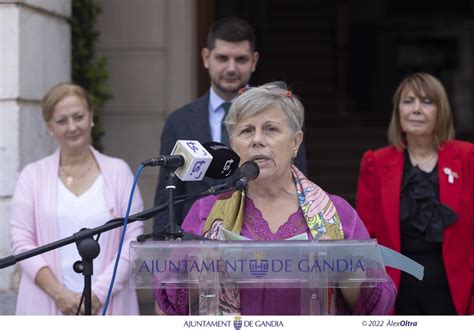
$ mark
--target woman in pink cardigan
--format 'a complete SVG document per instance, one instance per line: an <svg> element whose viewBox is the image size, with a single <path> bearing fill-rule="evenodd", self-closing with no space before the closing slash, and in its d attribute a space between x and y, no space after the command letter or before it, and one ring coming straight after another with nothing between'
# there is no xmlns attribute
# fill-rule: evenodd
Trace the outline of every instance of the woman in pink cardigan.
<svg viewBox="0 0 474 330"><path fill-rule="evenodd" d="M13 254L18 254L71 235L82 228L90 228L103 224L111 218L124 217L133 180L133 175L125 161L100 154L90 144L91 130L93 126L93 109L90 97L84 89L76 85L62 83L52 88L43 99L43 116L52 136L57 139L60 148L49 156L26 166L20 175L12 201L11 216L11 240ZM80 259L75 246L72 244L20 262L22 274L18 296L16 314L69 315L76 314L82 292L83 278L72 271L72 262ZM111 278L120 236L120 228L101 235L99 242L101 249L99 257L94 260L94 274L92 278L92 310L94 314L101 312ZM129 242L142 232L142 224L134 223L128 226L108 313L118 315L139 313L136 292L128 287L128 250ZM141 196L137 191L131 210L132 214L141 211L143 207Z"/></svg>

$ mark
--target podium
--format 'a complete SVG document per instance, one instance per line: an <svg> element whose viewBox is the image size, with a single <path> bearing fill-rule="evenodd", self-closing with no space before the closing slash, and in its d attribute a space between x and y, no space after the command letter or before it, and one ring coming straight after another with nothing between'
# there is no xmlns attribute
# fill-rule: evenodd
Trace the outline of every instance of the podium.
<svg viewBox="0 0 474 330"><path fill-rule="evenodd" d="M189 289L189 310L191 315L219 315L219 293L222 288L296 288L301 290L301 315L326 315L330 313L329 292L342 288L375 287L378 282L383 282L388 280L383 259L376 240L298 241L294 240L278 241L226 241L209 240L205 241L149 241L142 243L132 242L130 250L131 269L130 286L139 289Z"/></svg>

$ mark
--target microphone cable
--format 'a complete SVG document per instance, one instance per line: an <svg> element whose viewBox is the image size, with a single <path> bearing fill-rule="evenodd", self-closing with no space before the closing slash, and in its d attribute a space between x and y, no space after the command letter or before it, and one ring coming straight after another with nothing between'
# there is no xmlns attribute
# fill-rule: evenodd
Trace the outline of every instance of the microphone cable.
<svg viewBox="0 0 474 330"><path fill-rule="evenodd" d="M129 218L130 211L134 193L139 177L144 167L142 163L137 170L135 174L134 180L129 198L128 204L126 212L124 219L123 226L121 233L118 250L116 258L113 272L112 277L106 298L103 308L102 315L106 315L107 309L110 301L112 290L115 280L119 261L121 254L123 243L125 238L125 234Z"/></svg>

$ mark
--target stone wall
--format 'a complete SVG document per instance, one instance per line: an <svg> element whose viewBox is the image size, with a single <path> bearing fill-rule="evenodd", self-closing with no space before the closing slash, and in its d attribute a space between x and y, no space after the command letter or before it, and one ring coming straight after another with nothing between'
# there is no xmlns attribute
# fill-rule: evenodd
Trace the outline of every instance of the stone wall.
<svg viewBox="0 0 474 330"><path fill-rule="evenodd" d="M119 1L102 1L103 14L99 16L97 28L101 34L98 51L107 57L110 76L109 85L114 98L102 109L101 116L105 134L103 141L106 154L124 159L134 172L141 161L159 154L161 130L167 115L174 110L197 97L196 68L200 56L196 43L196 1L180 0L124 0ZM9 228L9 206L18 175L24 166L32 161L42 158L54 150L55 146L42 120L40 108L41 99L47 89L58 82L70 80L70 27L66 19L71 15L71 2L67 0L25 0L21 1L1 1L0 7L0 101L0 257L10 255ZM0 270L0 314L10 314L14 312L15 284L14 268ZM143 172L139 184L147 208L152 206L158 170L150 169ZM143 313L152 313L151 300L148 292L140 292ZM151 229L151 221L146 226Z"/></svg>
<svg viewBox="0 0 474 330"><path fill-rule="evenodd" d="M100 33L99 52L107 57L110 76L109 85L114 98L101 110L101 122L105 131L103 143L106 154L124 159L134 172L142 161L159 154L161 131L168 114L197 97L197 68L199 56L196 39L196 16L195 11L196 1L182 0L122 0L120 1L101 1L103 12L98 19L98 29ZM146 208L152 207L158 172L157 167L143 170L139 181L139 185ZM141 314L149 314L153 312L153 305L150 290L139 290ZM152 222L148 220L145 230L150 233Z"/></svg>
<svg viewBox="0 0 474 330"><path fill-rule="evenodd" d="M162 127L168 114L197 97L196 67L199 54L196 43L196 32L195 1L181 0L124 0L119 2L111 1L102 1L103 13L98 19L98 29L100 33L99 52L107 57L110 75L109 86L114 97L101 112L102 122L105 132L103 139L106 154L122 158L127 161L134 172L142 161L158 154L160 147L160 139ZM148 169L143 171L139 184L147 208L152 206L157 177L158 169Z"/></svg>
<svg viewBox="0 0 474 330"><path fill-rule="evenodd" d="M56 83L70 80L70 29L67 19L71 14L70 0L25 0L23 1L1 1L0 6L0 174L0 257L10 255L9 222L9 207L18 175L25 165L51 153L56 146L50 137L41 115L41 99L45 92ZM0 270L0 314L8 314L14 311L15 290L14 267Z"/></svg>

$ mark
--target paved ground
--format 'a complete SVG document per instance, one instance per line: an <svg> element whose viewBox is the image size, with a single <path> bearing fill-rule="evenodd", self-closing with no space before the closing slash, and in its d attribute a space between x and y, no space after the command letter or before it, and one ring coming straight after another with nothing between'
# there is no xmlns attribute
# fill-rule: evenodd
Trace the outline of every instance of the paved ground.
<svg viewBox="0 0 474 330"><path fill-rule="evenodd" d="M16 301L16 293L12 292L10 292L0 291L0 315L13 315L15 311Z"/></svg>
<svg viewBox="0 0 474 330"><path fill-rule="evenodd" d="M8 291L0 291L0 315L14 315L15 311L16 301L16 293ZM140 311L141 315L154 315L153 306L153 300L151 296L151 291L143 290L139 290Z"/></svg>

